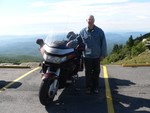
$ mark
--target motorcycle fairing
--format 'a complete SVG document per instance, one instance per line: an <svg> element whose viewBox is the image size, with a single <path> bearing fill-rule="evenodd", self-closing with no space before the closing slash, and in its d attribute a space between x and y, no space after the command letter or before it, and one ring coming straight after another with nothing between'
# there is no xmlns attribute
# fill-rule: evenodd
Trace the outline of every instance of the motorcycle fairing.
<svg viewBox="0 0 150 113"><path fill-rule="evenodd" d="M73 48L69 48L65 49L57 48L49 47L49 46L45 44L43 47L44 49L46 54L54 55L59 56L66 56L66 55L71 53L75 51L74 50Z"/></svg>

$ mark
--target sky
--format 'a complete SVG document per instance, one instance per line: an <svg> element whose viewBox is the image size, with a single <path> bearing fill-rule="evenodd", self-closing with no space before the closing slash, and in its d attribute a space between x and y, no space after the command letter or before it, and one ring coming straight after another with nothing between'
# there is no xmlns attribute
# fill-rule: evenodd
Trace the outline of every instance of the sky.
<svg viewBox="0 0 150 113"><path fill-rule="evenodd" d="M46 34L52 32L59 32L57 33L63 32L76 31L74 32L79 33L81 29L87 26L86 19L90 14L94 15L95 19L95 25L96 25L104 30L104 32L133 32L137 31L144 32L150 32L150 0L0 0L0 35L17 35L40 34Z"/></svg>

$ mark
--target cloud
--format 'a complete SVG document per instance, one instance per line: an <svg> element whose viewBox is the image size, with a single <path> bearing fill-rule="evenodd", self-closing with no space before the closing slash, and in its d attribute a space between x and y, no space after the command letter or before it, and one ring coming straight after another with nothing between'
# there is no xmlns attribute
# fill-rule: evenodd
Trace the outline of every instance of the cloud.
<svg viewBox="0 0 150 113"><path fill-rule="evenodd" d="M81 18L86 16L92 13L97 14L100 12L99 15L103 16L107 15L111 15L117 13L115 12L111 12L114 11L116 9L109 5L111 5L117 3L125 3L129 1L130 0L75 0L77 1L69 0L63 0L65 1L48 2L38 1L40 2L34 2L30 4L30 7L40 7L38 8L46 7L50 10L46 12L48 15L52 15L52 20L54 20L54 21L58 20L57 16L58 17L62 19L68 17L76 18L77 20L77 17ZM54 15L57 18L53 19Z"/></svg>
<svg viewBox="0 0 150 113"><path fill-rule="evenodd" d="M73 0L62 0L64 1L49 2L39 1L30 3L30 6L33 7L38 7L53 6L60 6L58 5L64 6L68 6L68 4L69 4L76 5L74 4L78 5L76 4L84 5L99 4L106 4L110 3L108 4L117 3L122 3L130 1L128 0L75 0L77 1Z"/></svg>
<svg viewBox="0 0 150 113"><path fill-rule="evenodd" d="M56 26L64 23L64 27L63 24L60 28L58 27L55 28L60 30L64 29L68 30L71 29L75 31L79 31L82 27L86 26L86 24L85 20L87 16L87 15L92 14L95 16L96 20L96 25L97 25L103 28L107 31L120 30L138 30L136 29L146 30L148 25L150 26L150 25L149 21L150 17L148 16L150 9L149 7L150 3L144 3L128 2L128 0L122 0L124 1L119 0L113 1L113 2L109 0L107 1L97 1L94 0L90 1L85 0L81 1L66 1L50 3L46 6L50 9L45 12L41 13L39 13L39 17L43 16L47 18L43 18L43 22L48 23L53 25L57 24ZM37 21L42 23L42 18Z"/></svg>
<svg viewBox="0 0 150 113"><path fill-rule="evenodd" d="M146 19L150 18L150 17L142 15L138 15L140 16L137 16L137 18L142 19Z"/></svg>
<svg viewBox="0 0 150 113"><path fill-rule="evenodd" d="M60 18L62 19L70 17L77 19L77 18L81 18L89 14L94 14L102 17L102 18L114 16L119 17L116 15L130 15L128 16L141 14L143 15L148 14L150 8L149 7L150 3L133 3L129 2L129 0L92 0L78 0L74 1L70 0L65 0L67 1L53 2L33 2L31 6L43 7L47 6L48 9L50 9L45 12L47 13L43 12L47 16L51 15L51 19L49 19L54 21L58 20L61 21ZM93 4L97 4L98 5L93 5Z"/></svg>
<svg viewBox="0 0 150 113"><path fill-rule="evenodd" d="M42 1L38 1L36 2L30 3L30 7L42 7L49 6L49 3L47 3Z"/></svg>
<svg viewBox="0 0 150 113"><path fill-rule="evenodd" d="M132 2L129 0L75 0L77 1L71 0L63 0L65 1L60 1L46 2L42 1L34 2L30 2L29 7L33 12L22 14L20 11L20 14L8 15L1 15L0 26L1 24L0 29L1 31L6 30L8 30L8 27L12 28L14 27L21 26L38 27L42 26L45 31L49 31L44 28L46 26L47 29L55 28L56 29L64 29L68 30L71 29L77 31L79 31L81 28L86 26L86 18L89 14L93 14L95 17L96 21L96 25L97 25L103 28L107 31L113 30L128 29L140 29L140 25L142 30L143 29L150 29L150 27L146 27L150 25L150 21L149 23L150 18L149 14L150 10L150 2ZM41 30L43 28L39 28L40 31ZM37 32L40 32L37 30L36 28Z"/></svg>

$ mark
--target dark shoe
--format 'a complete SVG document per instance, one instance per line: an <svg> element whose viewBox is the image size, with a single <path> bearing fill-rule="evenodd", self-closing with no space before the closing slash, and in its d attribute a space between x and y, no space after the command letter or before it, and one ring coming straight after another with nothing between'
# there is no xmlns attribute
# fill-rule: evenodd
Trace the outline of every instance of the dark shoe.
<svg viewBox="0 0 150 113"><path fill-rule="evenodd" d="M96 94L100 93L99 92L99 91L96 87L96 90L95 88L93 92Z"/></svg>
<svg viewBox="0 0 150 113"><path fill-rule="evenodd" d="M86 89L86 94L91 94L91 89L89 88Z"/></svg>

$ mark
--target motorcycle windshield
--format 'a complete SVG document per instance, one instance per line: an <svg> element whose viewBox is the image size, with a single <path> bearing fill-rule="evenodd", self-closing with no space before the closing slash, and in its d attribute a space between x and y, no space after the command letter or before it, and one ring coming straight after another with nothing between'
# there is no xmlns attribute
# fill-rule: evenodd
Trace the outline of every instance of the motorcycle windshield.
<svg viewBox="0 0 150 113"><path fill-rule="evenodd" d="M46 45L50 47L55 48L67 49L69 47L66 47L66 45L68 41L67 36L66 38L65 34L55 34L51 35L48 35L45 40L46 41L44 41Z"/></svg>

